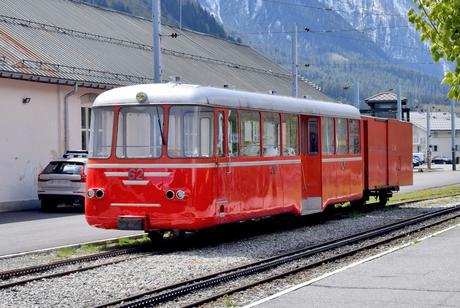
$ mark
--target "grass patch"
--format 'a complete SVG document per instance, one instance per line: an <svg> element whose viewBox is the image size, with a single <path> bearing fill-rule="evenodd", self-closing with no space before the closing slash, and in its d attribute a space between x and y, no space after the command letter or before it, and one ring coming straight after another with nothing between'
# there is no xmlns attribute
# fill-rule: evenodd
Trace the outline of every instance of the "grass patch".
<svg viewBox="0 0 460 308"><path fill-rule="evenodd" d="M447 197L456 195L460 195L460 185L452 185L440 188L435 188L427 189L422 191L407 193L398 194L394 196L389 200L389 204L411 201L421 199L441 197Z"/></svg>
<svg viewBox="0 0 460 308"><path fill-rule="evenodd" d="M56 257L61 258L65 258L73 255L77 253L76 252L77 248L71 247L65 247L58 249L56 252Z"/></svg>
<svg viewBox="0 0 460 308"><path fill-rule="evenodd" d="M127 248L141 245L146 244L150 242L149 238L146 235L140 238L120 238L112 242L107 242L81 245L80 247L64 247L59 249L53 254L52 259L59 259L91 254L123 248Z"/></svg>
<svg viewBox="0 0 460 308"><path fill-rule="evenodd" d="M230 298L230 296L226 295L225 295L223 299L224 305L226 307L236 307L238 306L235 301Z"/></svg>

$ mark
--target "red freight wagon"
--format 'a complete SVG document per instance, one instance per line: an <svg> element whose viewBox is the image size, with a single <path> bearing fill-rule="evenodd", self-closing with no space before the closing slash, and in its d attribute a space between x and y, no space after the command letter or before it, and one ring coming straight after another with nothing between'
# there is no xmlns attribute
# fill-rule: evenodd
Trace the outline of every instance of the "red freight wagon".
<svg viewBox="0 0 460 308"><path fill-rule="evenodd" d="M362 117L364 133L364 173L365 185L364 187L366 196L378 196L381 202L384 203L394 190L398 190L400 186L409 185L413 185L412 147L411 143L412 139L412 124L408 122L403 122L392 119L387 119L366 117Z"/></svg>
<svg viewBox="0 0 460 308"><path fill-rule="evenodd" d="M376 194L385 202L388 195L402 185L411 184L412 174L408 166L412 160L405 153L411 146L410 131L406 132L408 125L399 121L368 118L362 119L358 110L350 105L206 87L170 83L164 84L131 86L107 91L97 98L93 107L91 139L88 167L86 203L86 218L89 224L100 228L146 230L152 237L166 230L195 230L219 224L284 213L303 215L322 211L328 206L347 201L361 202Z"/></svg>

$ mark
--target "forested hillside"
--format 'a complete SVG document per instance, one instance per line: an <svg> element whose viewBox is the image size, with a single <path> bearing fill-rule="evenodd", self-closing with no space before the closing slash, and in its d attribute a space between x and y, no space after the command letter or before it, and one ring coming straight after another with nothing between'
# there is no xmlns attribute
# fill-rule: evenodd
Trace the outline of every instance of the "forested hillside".
<svg viewBox="0 0 460 308"><path fill-rule="evenodd" d="M230 39L234 39L227 35L222 26L207 11L202 8L200 4L192 0L183 0L183 26L196 31L210 34L215 36ZM104 7L142 17L151 18L151 0L135 0L131 1L121 0L83 0L83 2L102 7ZM161 1L161 5L163 21L165 21L171 24L179 24L179 0L168 0L166 1Z"/></svg>

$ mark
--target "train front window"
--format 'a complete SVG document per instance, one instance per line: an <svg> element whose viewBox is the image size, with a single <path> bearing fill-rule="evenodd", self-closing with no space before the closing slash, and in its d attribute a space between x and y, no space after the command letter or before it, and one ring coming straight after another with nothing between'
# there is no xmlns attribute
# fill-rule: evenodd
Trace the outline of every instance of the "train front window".
<svg viewBox="0 0 460 308"><path fill-rule="evenodd" d="M112 144L112 137L114 117L114 113L112 108L95 108L92 110L93 114L91 120L89 158L107 158L110 156Z"/></svg>
<svg viewBox="0 0 460 308"><path fill-rule="evenodd" d="M212 108L195 106L175 106L170 109L169 115L168 144L168 156L173 158L190 157L213 157L214 114Z"/></svg>
<svg viewBox="0 0 460 308"><path fill-rule="evenodd" d="M162 142L161 134L163 126L163 111L161 107L149 106L135 106L133 107L125 107L121 108L119 115L117 141L116 154L118 158L157 158L161 156Z"/></svg>

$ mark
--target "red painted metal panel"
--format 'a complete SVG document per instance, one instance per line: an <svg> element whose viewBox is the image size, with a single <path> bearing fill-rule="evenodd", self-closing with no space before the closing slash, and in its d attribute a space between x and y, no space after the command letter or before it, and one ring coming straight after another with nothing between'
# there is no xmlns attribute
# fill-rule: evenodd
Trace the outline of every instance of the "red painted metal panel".
<svg viewBox="0 0 460 308"><path fill-rule="evenodd" d="M403 122L391 119L388 122L388 170L389 186L395 186L412 185L413 183L412 150L412 124L407 122Z"/></svg>
<svg viewBox="0 0 460 308"><path fill-rule="evenodd" d="M364 141L365 155L364 160L366 179L366 189L375 189L388 186L388 158L387 151L388 147L387 128L387 120L371 118L363 117L364 127Z"/></svg>

